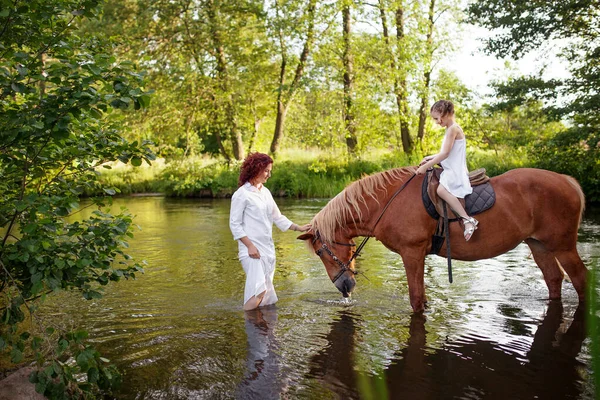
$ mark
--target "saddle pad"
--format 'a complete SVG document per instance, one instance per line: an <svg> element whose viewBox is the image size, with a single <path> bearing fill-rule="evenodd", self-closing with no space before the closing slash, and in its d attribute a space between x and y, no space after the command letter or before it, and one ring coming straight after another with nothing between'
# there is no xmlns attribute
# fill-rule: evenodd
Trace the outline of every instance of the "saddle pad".
<svg viewBox="0 0 600 400"><path fill-rule="evenodd" d="M473 192L465 197L465 209L468 215L472 216L480 213L490 208L494 205L496 197L495 192L490 182L488 182L473 187ZM424 206L430 216L435 219L439 219L440 215L437 210L427 191L429 173L423 181L422 188L422 198Z"/></svg>

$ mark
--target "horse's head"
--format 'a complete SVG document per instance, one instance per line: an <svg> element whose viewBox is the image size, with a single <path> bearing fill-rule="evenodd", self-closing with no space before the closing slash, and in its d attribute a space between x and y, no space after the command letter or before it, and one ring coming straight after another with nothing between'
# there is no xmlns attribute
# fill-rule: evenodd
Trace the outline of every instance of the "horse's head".
<svg viewBox="0 0 600 400"><path fill-rule="evenodd" d="M344 297L349 297L356 283L354 276L356 273L354 267L354 261L352 257L355 249L355 245L351 240L337 241L330 243L323 241L318 231L311 230L299 236L299 240L309 241L307 245L319 256L325 267L328 275L334 284Z"/></svg>

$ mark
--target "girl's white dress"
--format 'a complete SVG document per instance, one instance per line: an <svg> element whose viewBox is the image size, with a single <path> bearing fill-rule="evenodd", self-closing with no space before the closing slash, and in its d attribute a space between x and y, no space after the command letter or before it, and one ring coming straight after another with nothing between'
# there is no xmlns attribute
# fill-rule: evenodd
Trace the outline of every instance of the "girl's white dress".
<svg viewBox="0 0 600 400"><path fill-rule="evenodd" d="M469 181L468 172L466 161L466 139L455 139L453 145L447 158L440 162L440 163L443 168L440 178L440 184L445 188L453 195L458 198L463 198L472 193L472 188ZM448 127L446 130L446 135L443 141L447 140Z"/></svg>
<svg viewBox="0 0 600 400"><path fill-rule="evenodd" d="M272 304L278 300L274 289L273 282L276 261L274 244L272 236L272 227L273 223L282 231L288 230L292 224L290 220L281 214L269 190L263 186L260 190L247 182L237 190L232 197L230 215L230 228L234 238L238 243L238 256L246 275L246 281L244 295L244 304L252 297L266 291L261 306ZM249 257L247 248L239 239L246 235L257 248L261 256L259 260Z"/></svg>

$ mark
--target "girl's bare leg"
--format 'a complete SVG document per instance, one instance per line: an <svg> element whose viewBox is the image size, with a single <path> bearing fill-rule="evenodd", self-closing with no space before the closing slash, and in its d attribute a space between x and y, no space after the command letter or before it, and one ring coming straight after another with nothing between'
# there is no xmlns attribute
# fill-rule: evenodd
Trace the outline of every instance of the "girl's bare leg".
<svg viewBox="0 0 600 400"><path fill-rule="evenodd" d="M468 216L464 208L458 199L453 195L444 187L440 184L437 189L437 193L443 200L447 202L451 209L458 213L460 217L464 218L463 220L465 228L465 239L469 240L476 227L471 221L467 219ZM469 228L470 233L467 233L467 225L471 225L470 230Z"/></svg>
<svg viewBox="0 0 600 400"><path fill-rule="evenodd" d="M266 292L267 291L263 291L263 292L256 296L251 297L244 305L243 308L246 311L252 310L258 308L263 299Z"/></svg>

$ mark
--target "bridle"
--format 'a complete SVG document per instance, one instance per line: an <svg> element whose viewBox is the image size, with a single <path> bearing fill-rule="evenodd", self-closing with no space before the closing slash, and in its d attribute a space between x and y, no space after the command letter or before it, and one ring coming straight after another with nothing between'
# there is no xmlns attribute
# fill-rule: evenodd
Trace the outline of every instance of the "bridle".
<svg viewBox="0 0 600 400"><path fill-rule="evenodd" d="M316 231L312 242L313 246L318 239L321 243L321 247L314 252L322 259L323 257L323 252L327 253L338 265L340 267L340 271L331 279L334 284L346 271L351 271L355 276L358 272L350 268L352 261L357 258L369 239L374 236L373 233L375 228L392 202L396 197L408 184L416 175L414 172L411 177L398 189L388 201L370 231L372 233L366 236L347 262L344 262L339 259L322 239L318 230ZM333 241L334 244L345 246L353 247L357 246L353 243L342 243Z"/></svg>
<svg viewBox="0 0 600 400"><path fill-rule="evenodd" d="M350 268L350 265L355 258L359 255L359 252L366 241L366 239L362 242L357 251L353 253L349 260L345 263L343 262L336 256L322 239L319 232L316 230L312 243L315 244L317 240L321 240L321 248L320 248L314 252L321 258L323 257L323 252L325 252L340 266L340 270L332 280L333 284L347 271L351 271L355 276L358 272ZM353 243L340 243L335 241L332 243L344 246L354 247L357 246Z"/></svg>

